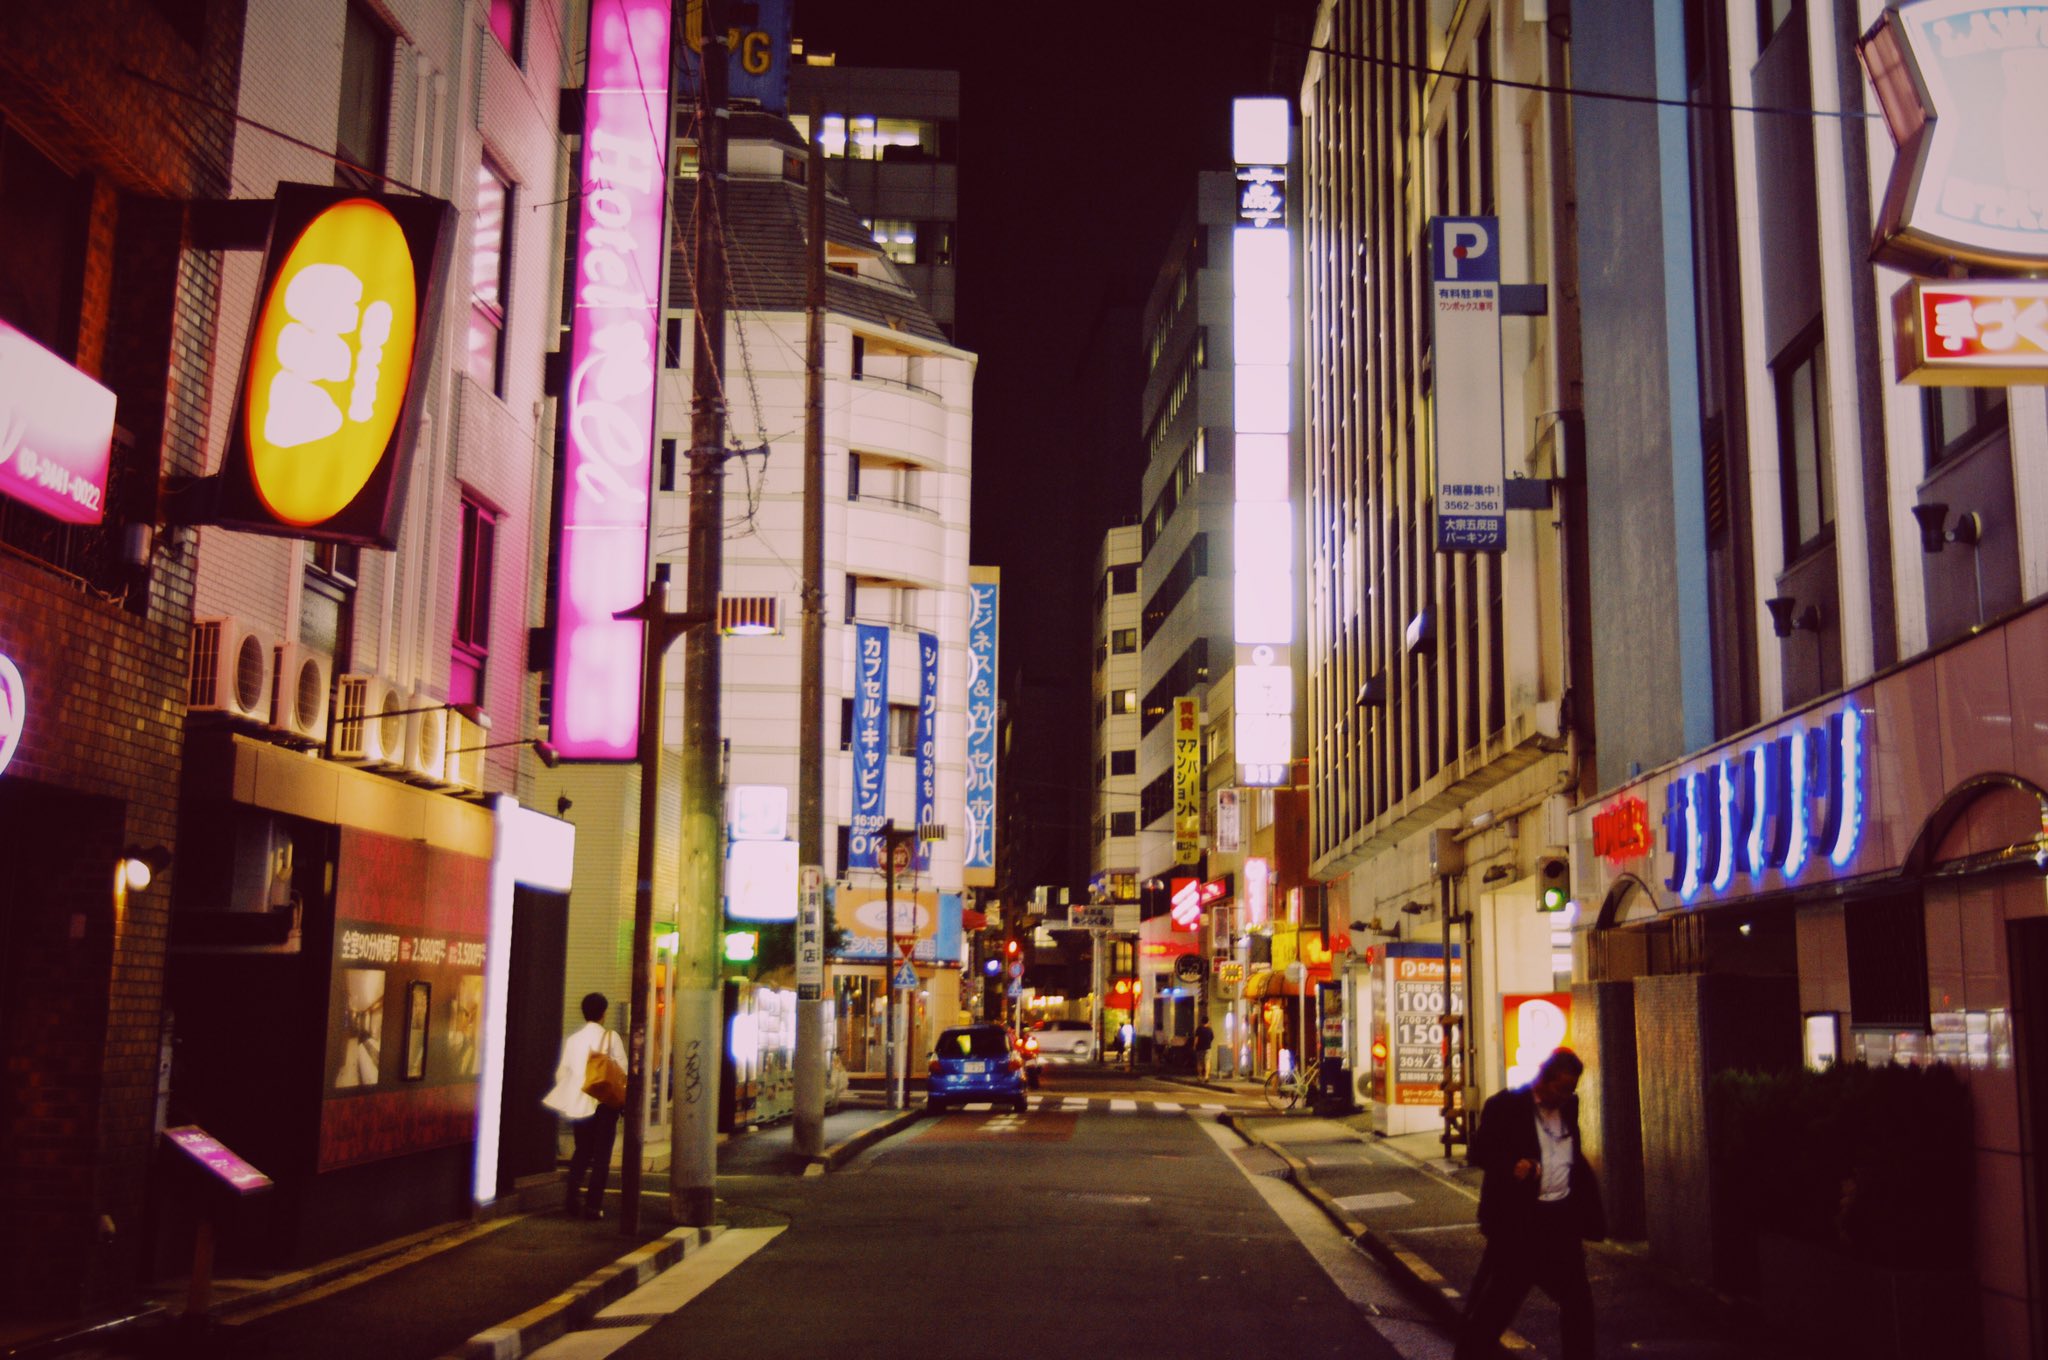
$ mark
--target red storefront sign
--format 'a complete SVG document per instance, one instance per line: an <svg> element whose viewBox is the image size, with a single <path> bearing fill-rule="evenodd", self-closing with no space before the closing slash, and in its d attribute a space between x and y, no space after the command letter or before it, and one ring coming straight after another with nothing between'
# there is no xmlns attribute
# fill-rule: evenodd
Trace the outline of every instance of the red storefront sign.
<svg viewBox="0 0 2048 1360"><path fill-rule="evenodd" d="M1617 863L1648 854L1652 847L1647 803L1639 797L1623 796L1594 816L1593 827L1595 853L1602 859Z"/></svg>

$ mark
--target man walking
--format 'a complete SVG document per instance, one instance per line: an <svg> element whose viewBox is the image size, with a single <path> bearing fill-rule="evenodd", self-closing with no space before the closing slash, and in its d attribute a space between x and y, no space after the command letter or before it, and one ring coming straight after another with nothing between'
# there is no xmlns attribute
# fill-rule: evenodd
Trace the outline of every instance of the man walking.
<svg viewBox="0 0 2048 1360"><path fill-rule="evenodd" d="M555 1084L542 1101L569 1120L575 1146L568 1172L566 1211L571 1215L601 1220L614 1139L622 1106L609 1106L585 1093L589 1060L594 1052L607 1052L624 1069L627 1057L620 1037L602 1025L609 1004L603 993L593 992L584 997L580 1007L586 1023L565 1038L558 1063ZM579 1203L579 1186L586 1188Z"/></svg>
<svg viewBox="0 0 2048 1360"><path fill-rule="evenodd" d="M1584 1064L1569 1048L1558 1048L1544 1062L1530 1086L1498 1093L1485 1102L1469 1159L1484 1170L1478 1220L1486 1245L1474 1282L1454 1360L1488 1360L1498 1353L1497 1342L1533 1285L1541 1288L1560 1306L1563 1360L1594 1360L1593 1305L1585 1268L1582 1240L1605 1237L1605 1219L1594 1174L1580 1151L1576 1089Z"/></svg>
<svg viewBox="0 0 2048 1360"><path fill-rule="evenodd" d="M1214 1031L1205 1015L1201 1020L1194 1034L1193 1044L1196 1077L1206 1081L1210 1075L1210 1059L1214 1041Z"/></svg>

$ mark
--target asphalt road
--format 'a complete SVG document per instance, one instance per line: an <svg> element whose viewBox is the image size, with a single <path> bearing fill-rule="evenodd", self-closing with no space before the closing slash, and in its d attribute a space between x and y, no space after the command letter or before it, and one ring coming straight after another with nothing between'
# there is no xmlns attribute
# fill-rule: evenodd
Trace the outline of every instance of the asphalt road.
<svg viewBox="0 0 2048 1360"><path fill-rule="evenodd" d="M1201 1104L1229 1102L1217 1093L1112 1074L1066 1071L1047 1074L1041 1108L1021 1116L975 1108L921 1121L828 1177L721 1176L721 1218L737 1229L766 1229L731 1250L736 1260L682 1307L605 1351L623 1359L712 1355L870 1357L1173 1356L1191 1359L1276 1355L1360 1358L1444 1356L1449 1348L1375 1269L1288 1186L1269 1174Z"/></svg>

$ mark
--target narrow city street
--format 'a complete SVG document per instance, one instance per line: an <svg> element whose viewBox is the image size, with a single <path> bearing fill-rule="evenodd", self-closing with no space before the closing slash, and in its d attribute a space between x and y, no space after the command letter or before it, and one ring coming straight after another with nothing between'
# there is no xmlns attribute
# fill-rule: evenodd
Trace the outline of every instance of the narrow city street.
<svg viewBox="0 0 2048 1360"><path fill-rule="evenodd" d="M1427 1357L1449 1352L1393 1287L1293 1189L1258 1171L1257 1153L1216 1120L1227 1106L1251 1107L1169 1082L1065 1074L1050 1078L1023 1116L976 1107L919 1122L824 1181L771 1176L720 1179L729 1219L738 1228L787 1226L682 1310L634 1332L588 1332L540 1353L552 1357L800 1354L814 1345L836 1357L1096 1355Z"/></svg>
<svg viewBox="0 0 2048 1360"><path fill-rule="evenodd" d="M1235 1118L1271 1113L1248 1095L1111 1069L1063 1069L1048 1076L1022 1115L975 1105L940 1117L917 1114L827 1175L802 1174L787 1157L787 1126L737 1137L721 1149L718 1228L704 1240L666 1228L666 1176L648 1176L639 1237L621 1236L613 1217L593 1224L546 1211L460 1231L267 1302L244 1298L196 1337L168 1328L73 1356L204 1355L213 1360L327 1360L370 1352L396 1360L485 1355L566 1360L696 1355L803 1355L815 1347L842 1358L1165 1352L1197 1358L1273 1354L1443 1360L1451 1340L1285 1176L1282 1159L1232 1130ZM564 1298L642 1258L637 1289L620 1282L601 1306L564 1307ZM687 1247L655 1261L650 1253L681 1236ZM886 1111L867 1110L869 1127L888 1128Z"/></svg>

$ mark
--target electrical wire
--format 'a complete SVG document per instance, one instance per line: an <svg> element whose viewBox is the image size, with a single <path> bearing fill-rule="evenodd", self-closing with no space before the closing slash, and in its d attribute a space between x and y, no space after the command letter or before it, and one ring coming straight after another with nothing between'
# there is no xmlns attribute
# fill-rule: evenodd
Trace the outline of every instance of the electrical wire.
<svg viewBox="0 0 2048 1360"><path fill-rule="evenodd" d="M1484 85L1496 85L1512 89L1648 106L1711 112L1728 112L1813 118L1866 119L1881 117L1880 112L1865 110L1833 110L1787 106L1738 104L1731 102L1672 98L1619 91L1580 88L1451 69L1343 49L1332 45L1274 37L1273 43L1298 48L1336 60L1354 61L1421 76L1479 81Z"/></svg>

